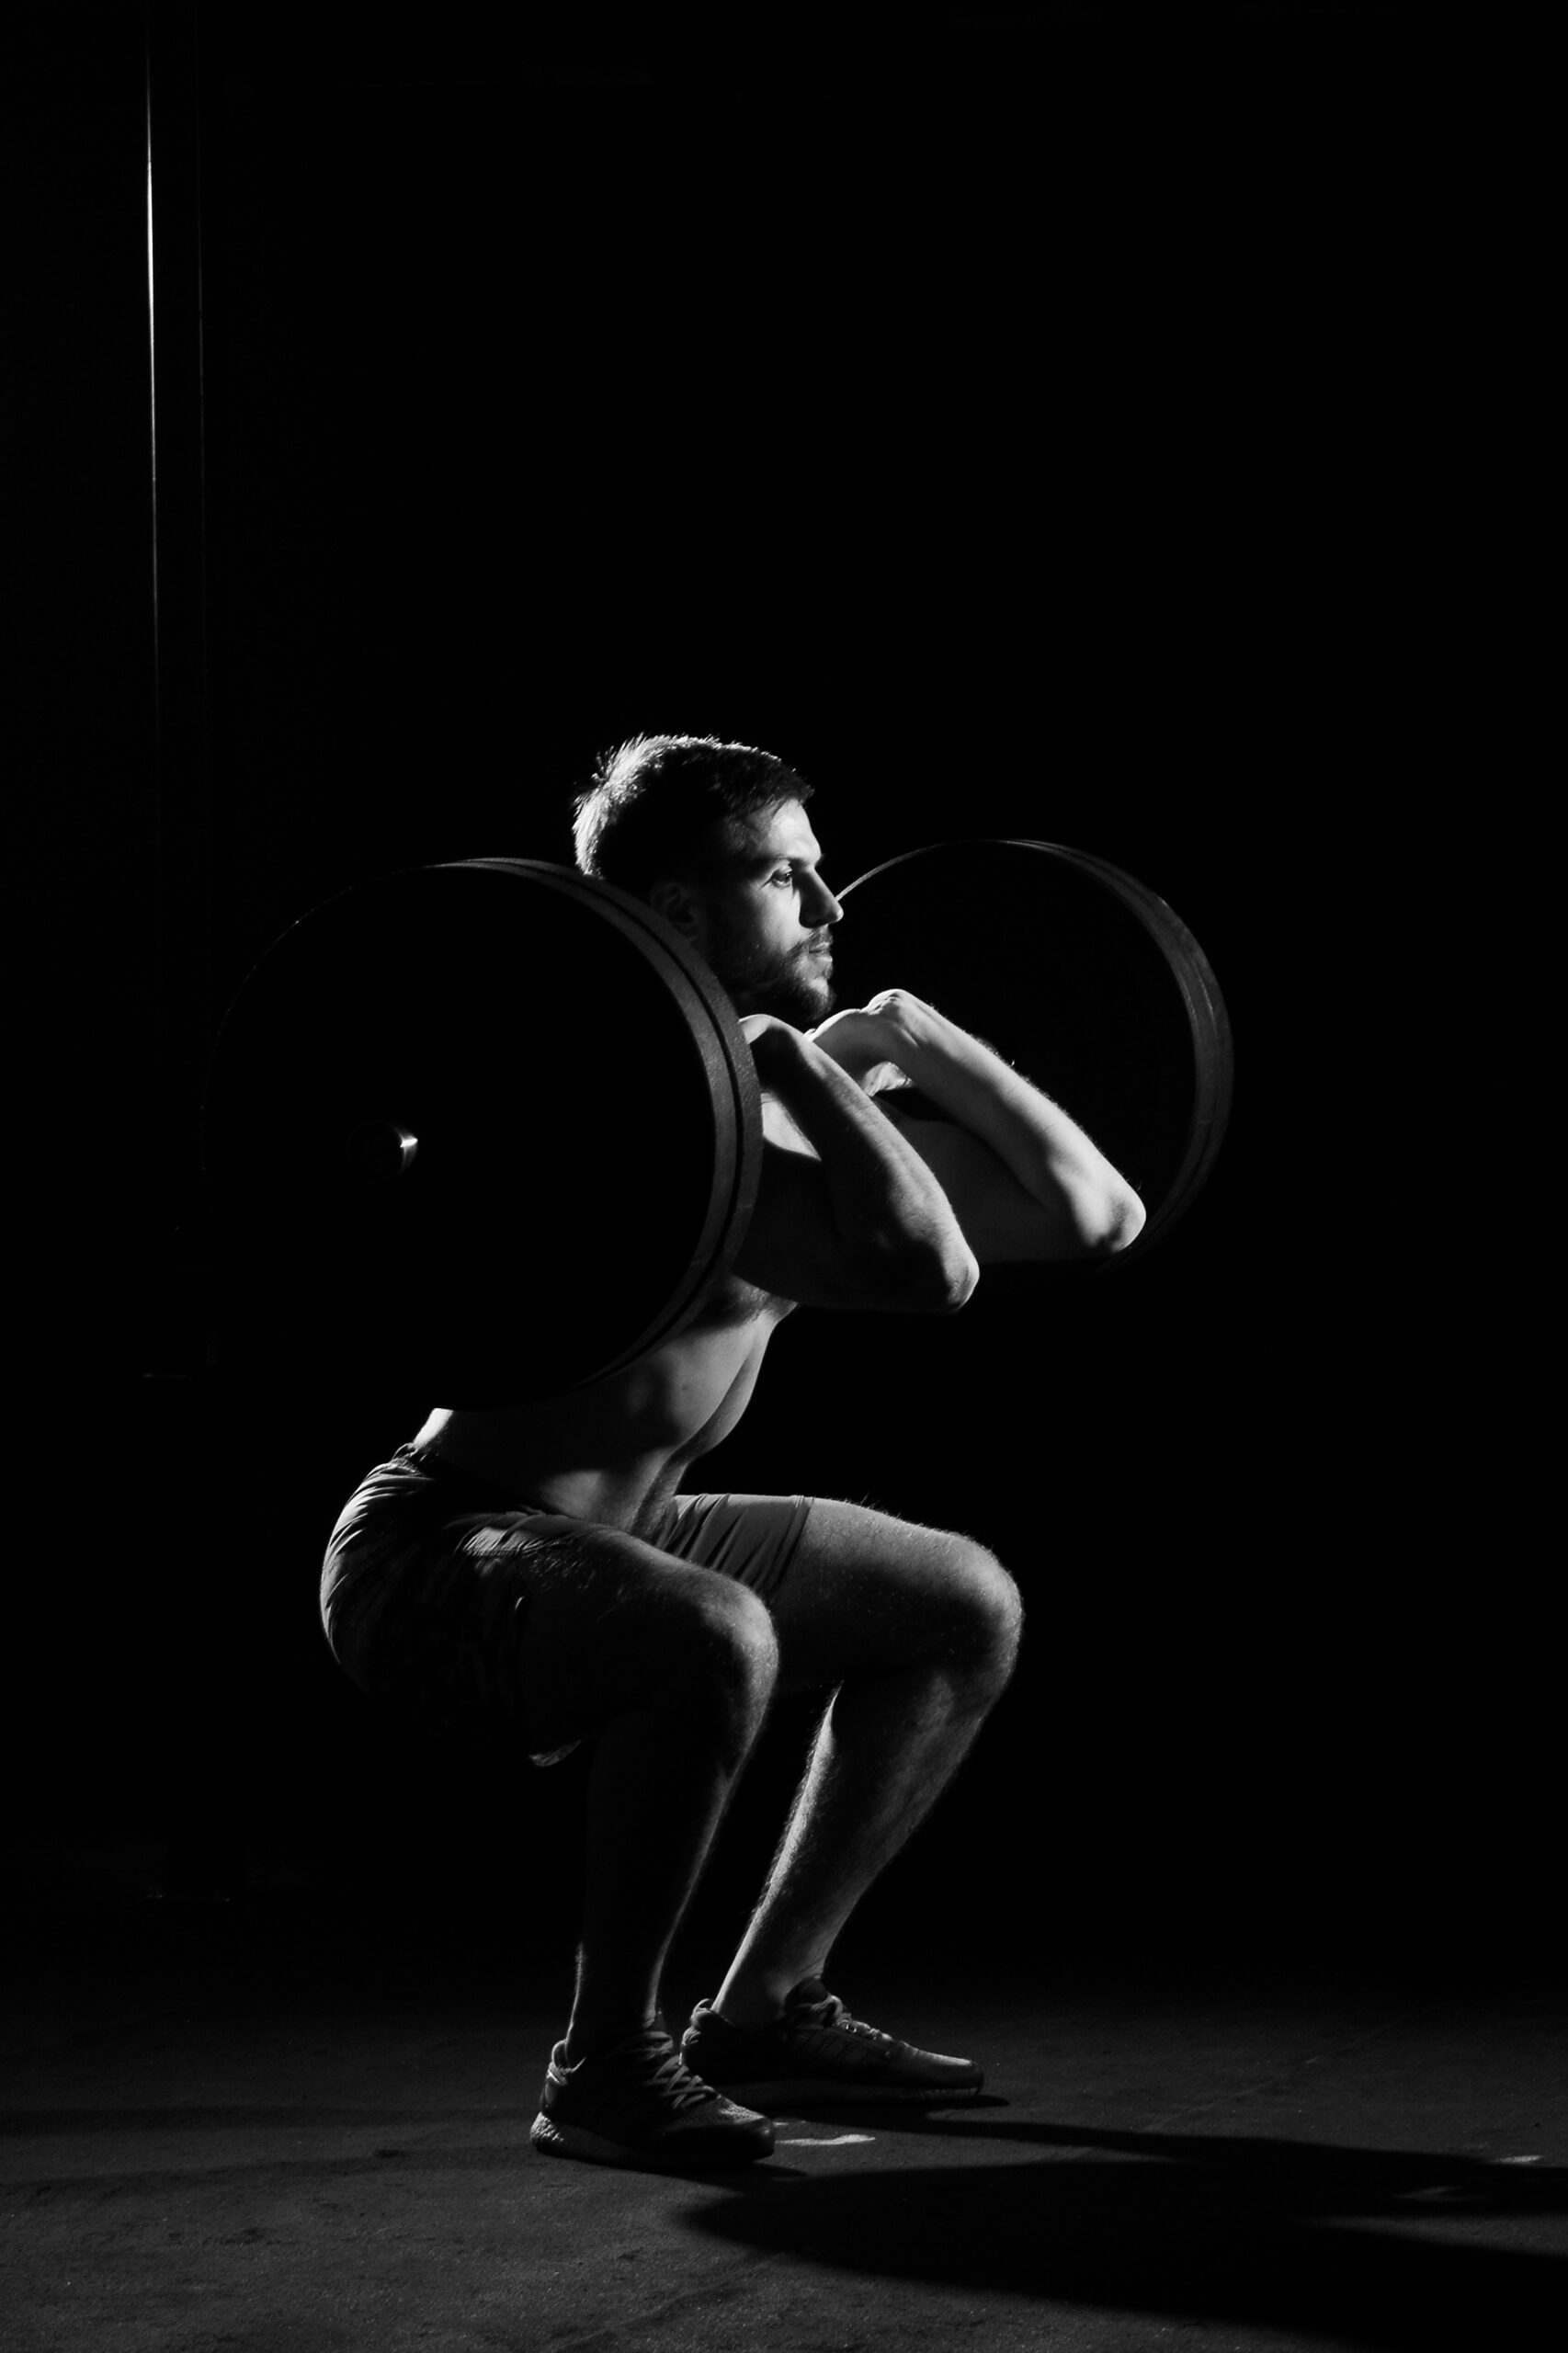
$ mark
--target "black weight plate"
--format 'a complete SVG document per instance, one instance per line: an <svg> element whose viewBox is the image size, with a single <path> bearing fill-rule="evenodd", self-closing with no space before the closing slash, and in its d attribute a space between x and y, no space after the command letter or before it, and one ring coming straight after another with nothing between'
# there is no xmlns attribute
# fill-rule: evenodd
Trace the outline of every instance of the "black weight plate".
<svg viewBox="0 0 1568 2353"><path fill-rule="evenodd" d="M760 1125L752 1061L727 1003L677 936L649 910L559 867L490 859L396 874L362 885L309 914L272 947L239 993L218 1041L207 1097L207 1165L217 1217L255 1299L299 1347L361 1389L423 1392L432 1404L487 1407L559 1392L613 1372L678 1329L738 1249L760 1167Z"/></svg>
<svg viewBox="0 0 1568 2353"><path fill-rule="evenodd" d="M846 916L834 942L839 1003L858 1004L885 987L904 987L985 1041L1072 1115L1141 1195L1148 1221L1132 1249L1089 1265L1119 1267L1143 1256L1195 1200L1221 1147L1232 1097L1233 1056L1229 1021L1217 981L1193 935L1156 892L1106 861L1051 843L977 839L934 845L887 862L840 892Z"/></svg>

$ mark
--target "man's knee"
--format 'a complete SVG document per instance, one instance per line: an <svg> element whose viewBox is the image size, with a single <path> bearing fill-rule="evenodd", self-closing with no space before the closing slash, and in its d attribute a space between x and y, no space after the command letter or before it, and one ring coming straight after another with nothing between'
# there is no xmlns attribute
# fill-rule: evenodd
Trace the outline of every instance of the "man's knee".
<svg viewBox="0 0 1568 2353"><path fill-rule="evenodd" d="M620 1530L566 1526L539 1531L557 1540L540 1560L529 1605L525 1696L530 1718L565 1739L581 1737L629 1711L663 1711L726 1745L759 1722L778 1675L778 1643L769 1613L755 1595L718 1574L668 1559ZM540 1748L559 1745L540 1733Z"/></svg>
<svg viewBox="0 0 1568 2353"><path fill-rule="evenodd" d="M688 1637L697 1654L713 1663L723 1676L749 1684L762 1682L771 1688L778 1665L778 1643L771 1614L751 1590L710 1571L687 1597Z"/></svg>
<svg viewBox="0 0 1568 2353"><path fill-rule="evenodd" d="M759 1718L772 1694L778 1670L778 1642L769 1612L756 1596L717 1573L698 1571L662 1596L649 1659L663 1697L678 1704Z"/></svg>
<svg viewBox="0 0 1568 2353"><path fill-rule="evenodd" d="M1004 1681L1010 1674L1020 1644L1024 1618L1023 1597L1014 1578L989 1550L971 1539L956 1536L949 1540L952 1547L949 1572L951 1594L960 1609L964 1646L976 1666Z"/></svg>

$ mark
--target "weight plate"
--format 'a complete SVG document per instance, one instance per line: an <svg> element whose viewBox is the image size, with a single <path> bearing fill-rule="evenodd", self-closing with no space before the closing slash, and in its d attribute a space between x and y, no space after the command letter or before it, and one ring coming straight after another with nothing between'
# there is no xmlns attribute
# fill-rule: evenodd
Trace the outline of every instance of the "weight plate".
<svg viewBox="0 0 1568 2353"><path fill-rule="evenodd" d="M217 1220L254 1299L297 1346L361 1389L417 1392L448 1406L493 1407L562 1392L616 1372L683 1327L740 1247L761 1167L760 1107L752 1059L726 996L676 932L644 905L562 867L496 858L411 870L361 884L305 915L268 950L238 994L217 1043L206 1104L206 1161Z"/></svg>
<svg viewBox="0 0 1568 2353"><path fill-rule="evenodd" d="M1128 1252L1063 1267L1063 1274L1123 1267L1145 1257L1192 1204L1211 1170L1224 1137L1234 1077L1230 1021L1215 975L1193 935L1161 896L1109 862L1052 842L982 838L933 845L885 862L840 892L846 914L835 938L835 976L840 1004L858 1004L883 988L904 987L985 1041L1074 1117L1138 1192L1148 1214L1142 1233Z"/></svg>

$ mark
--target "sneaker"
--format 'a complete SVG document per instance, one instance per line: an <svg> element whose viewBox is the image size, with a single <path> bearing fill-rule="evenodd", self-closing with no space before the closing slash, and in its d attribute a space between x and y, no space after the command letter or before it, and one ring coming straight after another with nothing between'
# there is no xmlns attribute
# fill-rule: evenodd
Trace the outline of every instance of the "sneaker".
<svg viewBox="0 0 1568 2353"><path fill-rule="evenodd" d="M772 2154L775 2135L769 2119L737 2105L690 2071L662 2026L635 2031L568 2066L563 2040L552 2052L530 2138L540 2152L608 2165L647 2167L724 2168L749 2163Z"/></svg>
<svg viewBox="0 0 1568 2353"><path fill-rule="evenodd" d="M795 1988L779 2020L761 2029L741 2029L723 2019L708 2001L699 2003L680 2045L684 2061L732 2097L768 2110L798 2106L946 2101L971 2097L983 2088L983 2071L971 2061L918 2049L847 2015L841 2001L814 1978Z"/></svg>

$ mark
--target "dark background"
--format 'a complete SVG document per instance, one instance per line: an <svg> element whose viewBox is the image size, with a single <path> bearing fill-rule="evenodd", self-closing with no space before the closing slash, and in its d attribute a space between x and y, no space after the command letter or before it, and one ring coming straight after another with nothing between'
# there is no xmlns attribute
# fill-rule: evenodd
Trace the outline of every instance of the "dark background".
<svg viewBox="0 0 1568 2353"><path fill-rule="evenodd" d="M569 1942L579 1766L517 1786L389 1734L332 1665L314 1617L321 1547L348 1488L423 1415L374 1413L228 1332L215 1377L148 1382L169 1369L166 1069L281 926L330 892L378 870L490 852L568 860L570 801L600 749L640 729L714 732L776 748L812 778L830 880L947 835L1040 835L1107 856L1168 898L1214 961L1236 1029L1236 1106L1220 1169L1176 1237L1124 1280L1043 1303L997 1281L953 1324L796 1315L705 1483L846 1495L982 1537L1015 1569L1031 1607L1020 1674L964 1777L870 1907L913 1935L935 1901L1019 1934L1478 1950L1535 1935L1548 1914L1560 1735L1547 1395L1557 1201L1546 998L1559 773L1548 227L1560 195L1545 46L1485 12L1260 6L1157 16L1106 6L905 8L895 36L842 11L797 7L718 35L683 10L539 14L233 7L205 36L212 728L199 909L158 913L142 29L53 14L15 108L19 620L12 730L19 1379L10 1418L13 1878L44 1901L158 1891L524 1904ZM709 1901L722 1913L760 1872L807 1720L784 1710L726 1836ZM182 920L211 942L170 1024L168 935Z"/></svg>

